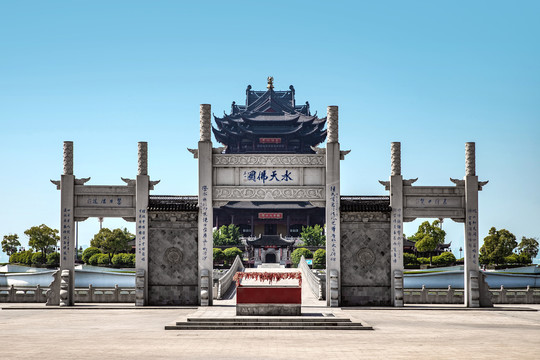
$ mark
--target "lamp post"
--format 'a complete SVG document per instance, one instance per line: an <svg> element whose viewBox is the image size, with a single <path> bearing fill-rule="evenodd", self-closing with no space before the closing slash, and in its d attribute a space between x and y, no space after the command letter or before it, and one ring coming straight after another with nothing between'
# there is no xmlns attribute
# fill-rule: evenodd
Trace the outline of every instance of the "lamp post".
<svg viewBox="0 0 540 360"><path fill-rule="evenodd" d="M461 255L462 251L462 247L459 248L460 256L460 260L462 257Z"/></svg>

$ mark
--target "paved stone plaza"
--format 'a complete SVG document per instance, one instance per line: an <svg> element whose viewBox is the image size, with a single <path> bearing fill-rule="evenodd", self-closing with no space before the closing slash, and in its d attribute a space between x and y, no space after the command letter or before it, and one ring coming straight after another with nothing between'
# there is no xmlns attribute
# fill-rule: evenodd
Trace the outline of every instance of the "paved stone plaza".
<svg viewBox="0 0 540 360"><path fill-rule="evenodd" d="M352 319L370 324L376 329L372 331L292 331L270 330L248 331L165 331L164 326L195 312L197 308L136 308L132 305L77 305L71 308L48 308L40 304L11 304L3 307L0 313L0 359L71 359L75 358L96 359L159 359L164 358L187 359L315 359L403 358L424 359L539 359L540 352L540 305L506 306L488 310L466 309L460 306L430 307L407 306L401 309L385 308L344 308L343 312ZM331 309L305 306L302 312L313 312ZM213 306L208 311L223 312L228 306Z"/></svg>

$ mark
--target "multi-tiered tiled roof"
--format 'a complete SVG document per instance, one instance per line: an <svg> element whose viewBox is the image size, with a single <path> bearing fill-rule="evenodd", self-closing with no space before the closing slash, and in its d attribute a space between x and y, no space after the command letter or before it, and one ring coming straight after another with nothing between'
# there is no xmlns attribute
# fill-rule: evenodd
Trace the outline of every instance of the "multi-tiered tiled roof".
<svg viewBox="0 0 540 360"><path fill-rule="evenodd" d="M324 128L327 118L319 118L315 115L311 115L308 102L299 106L295 104L295 91L293 86L289 86L289 91L273 91L273 79L269 78L268 91L253 91L249 85L246 91L246 105L239 105L233 102L231 113L221 118L214 116L217 128L212 128L217 141L227 146L226 153L314 153L311 147L322 143L326 137L326 132Z"/></svg>

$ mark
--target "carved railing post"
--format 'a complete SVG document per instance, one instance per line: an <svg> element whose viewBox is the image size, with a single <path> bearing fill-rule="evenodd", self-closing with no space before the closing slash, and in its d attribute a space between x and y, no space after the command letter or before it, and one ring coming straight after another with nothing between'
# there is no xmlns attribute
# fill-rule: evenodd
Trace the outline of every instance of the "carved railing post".
<svg viewBox="0 0 540 360"><path fill-rule="evenodd" d="M403 307L404 305L404 299L403 278L403 272L400 270L395 270L394 273L394 306L399 307Z"/></svg>
<svg viewBox="0 0 540 360"><path fill-rule="evenodd" d="M70 271L68 270L62 270L61 274L60 293L60 306L67 306L72 305L72 302L70 298L70 290L69 286L70 282Z"/></svg>
<svg viewBox="0 0 540 360"><path fill-rule="evenodd" d="M207 306L209 305L210 295L210 288L209 271L206 269L202 269L201 272L201 306Z"/></svg>

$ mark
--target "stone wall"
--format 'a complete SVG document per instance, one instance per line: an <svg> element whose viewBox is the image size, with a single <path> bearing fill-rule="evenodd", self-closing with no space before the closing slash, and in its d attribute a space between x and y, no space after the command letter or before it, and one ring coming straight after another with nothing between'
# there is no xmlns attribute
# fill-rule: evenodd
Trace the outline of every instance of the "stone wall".
<svg viewBox="0 0 540 360"><path fill-rule="evenodd" d="M148 272L148 305L198 305L198 217L197 212L191 211L177 211L173 212L163 211L149 211Z"/></svg>
<svg viewBox="0 0 540 360"><path fill-rule="evenodd" d="M391 283L390 228L390 214L385 212L341 212L341 306L392 306Z"/></svg>

